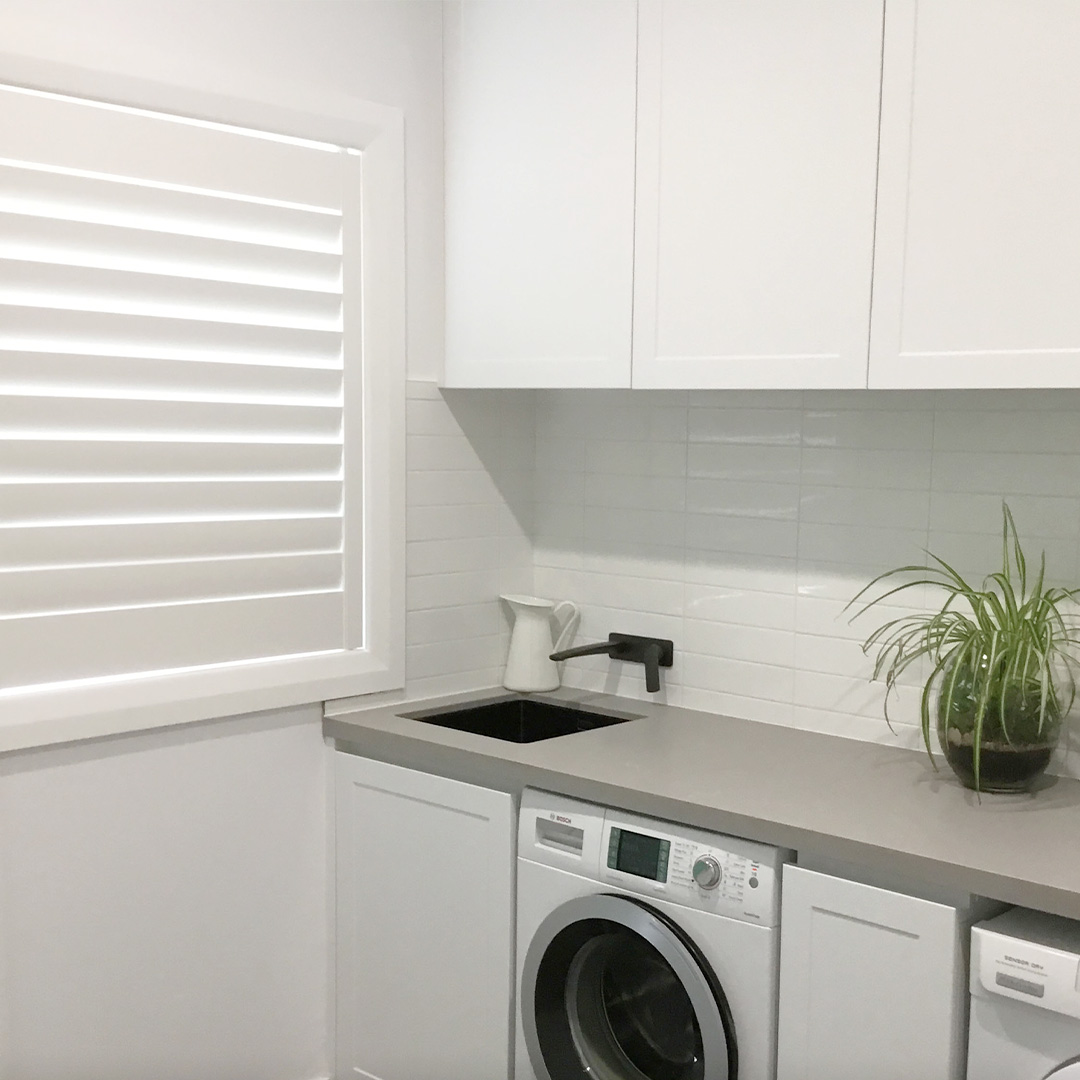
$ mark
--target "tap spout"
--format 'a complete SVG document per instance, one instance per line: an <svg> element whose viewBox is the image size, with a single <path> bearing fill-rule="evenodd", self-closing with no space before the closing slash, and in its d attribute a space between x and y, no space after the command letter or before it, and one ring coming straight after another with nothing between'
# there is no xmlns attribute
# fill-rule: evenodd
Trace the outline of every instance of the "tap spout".
<svg viewBox="0 0 1080 1080"><path fill-rule="evenodd" d="M624 661L642 663L646 670L646 690L651 693L660 692L660 667L671 667L673 663L673 642L669 640L610 632L608 640L550 653L550 659L559 662L575 657L606 654L613 659Z"/></svg>
<svg viewBox="0 0 1080 1080"><path fill-rule="evenodd" d="M618 649L618 643L611 641L579 646L551 653L549 658L553 661L560 662L571 658L589 655L605 654L614 655L613 651Z"/></svg>

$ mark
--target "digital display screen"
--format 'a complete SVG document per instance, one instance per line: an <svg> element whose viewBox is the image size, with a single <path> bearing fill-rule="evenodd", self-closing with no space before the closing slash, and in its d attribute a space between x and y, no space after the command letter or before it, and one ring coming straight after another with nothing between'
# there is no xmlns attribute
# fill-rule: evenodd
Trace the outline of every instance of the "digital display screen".
<svg viewBox="0 0 1080 1080"><path fill-rule="evenodd" d="M621 830L618 837L617 850L614 865L617 870L634 875L659 881L665 881L667 874L667 856L670 842L658 838L646 836L625 830Z"/></svg>

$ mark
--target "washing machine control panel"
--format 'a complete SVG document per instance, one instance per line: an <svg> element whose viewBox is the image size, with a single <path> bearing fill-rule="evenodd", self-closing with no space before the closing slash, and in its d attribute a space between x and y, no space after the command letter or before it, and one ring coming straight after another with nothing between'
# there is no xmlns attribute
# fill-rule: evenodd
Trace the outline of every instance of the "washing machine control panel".
<svg viewBox="0 0 1080 1080"><path fill-rule="evenodd" d="M779 918L779 870L791 853L735 838L624 814L607 811L600 851L600 879L645 896L664 897L686 906L707 910L764 925L776 925Z"/></svg>

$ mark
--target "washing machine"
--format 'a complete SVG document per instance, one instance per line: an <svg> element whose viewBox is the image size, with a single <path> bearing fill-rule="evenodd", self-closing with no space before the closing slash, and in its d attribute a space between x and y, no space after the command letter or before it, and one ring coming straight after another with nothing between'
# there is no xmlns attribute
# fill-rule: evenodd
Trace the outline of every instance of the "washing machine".
<svg viewBox="0 0 1080 1080"><path fill-rule="evenodd" d="M1080 1080L1080 922L1026 909L1016 908L972 927L970 980L971 1002L967 1080Z"/></svg>
<svg viewBox="0 0 1080 1080"><path fill-rule="evenodd" d="M772 1080L775 1076L781 867L791 852L528 789L520 808L517 874L517 980L515 1080Z"/></svg>

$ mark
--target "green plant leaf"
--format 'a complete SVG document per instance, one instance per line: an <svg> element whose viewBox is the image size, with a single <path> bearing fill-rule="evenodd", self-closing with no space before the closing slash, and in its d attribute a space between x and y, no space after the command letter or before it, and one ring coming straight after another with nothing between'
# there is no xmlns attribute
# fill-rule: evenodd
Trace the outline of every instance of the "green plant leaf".
<svg viewBox="0 0 1080 1080"><path fill-rule="evenodd" d="M1080 646L1080 618L1072 607L1080 596L1080 588L1047 587L1045 551L1033 582L1010 507L1002 503L1002 568L986 575L977 589L948 561L927 550L927 565L907 565L879 574L846 604L852 622L899 593L919 586L937 591L941 602L936 610L910 613L884 622L869 633L861 646L865 654L874 658L873 678L885 681L885 720L892 726L888 707L903 674L924 659L930 667L921 691L919 709L924 743L932 761L931 727L935 689L943 738L950 739L949 725L962 723L965 729L956 733L963 744L970 733L975 787L981 789L982 749L988 739L1019 747L1057 735L1057 728L1077 697L1076 654Z"/></svg>

